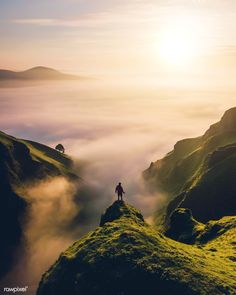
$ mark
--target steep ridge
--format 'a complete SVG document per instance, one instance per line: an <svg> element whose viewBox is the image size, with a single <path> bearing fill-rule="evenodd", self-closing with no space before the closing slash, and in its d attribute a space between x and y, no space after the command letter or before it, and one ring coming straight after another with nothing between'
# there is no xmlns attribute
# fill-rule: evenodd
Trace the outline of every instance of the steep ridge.
<svg viewBox="0 0 236 295"><path fill-rule="evenodd" d="M0 200L1 204L0 209L0 236L4 237L0 245L0 259L1 263L0 272L1 277L11 266L11 259L16 247L19 245L22 234L22 219L26 210L28 203L24 195L24 186L32 182L41 180L48 177L58 176L60 175L72 179L77 179L78 177L73 170L72 160L68 157L44 145L34 142L18 139L1 132L0 133Z"/></svg>
<svg viewBox="0 0 236 295"><path fill-rule="evenodd" d="M106 210L101 219L100 227L77 241L61 254L59 258L55 263L42 277L38 290L36 295L63 295L67 294L74 295L93 295L97 294L110 295L155 294L182 295L193 294L198 295L219 294L235 294L235 283L236 275L235 262L231 259L235 253L235 245L232 240L236 232L234 227L229 227L220 235L211 236L208 241L212 243L209 247L207 237L202 244L200 237L197 245L189 245L175 241L166 237L147 224L138 210L122 201L116 201ZM223 236L227 237L222 248L220 241L214 243L214 239L220 238L224 239ZM202 229L206 236L208 231Z"/></svg>
<svg viewBox="0 0 236 295"><path fill-rule="evenodd" d="M171 214L176 208L181 207L188 208L192 210L194 216L201 222L206 222L212 219L218 219L226 215L236 215L236 201L235 197L236 193L235 177L236 173L236 108L232 108L225 113L220 121L210 127L203 136L195 138L185 139L176 143L173 151L167 154L164 158L153 163L150 166L143 174L145 180L149 188L164 193L167 197L166 203L162 209L157 212L156 217L157 223L167 222Z"/></svg>

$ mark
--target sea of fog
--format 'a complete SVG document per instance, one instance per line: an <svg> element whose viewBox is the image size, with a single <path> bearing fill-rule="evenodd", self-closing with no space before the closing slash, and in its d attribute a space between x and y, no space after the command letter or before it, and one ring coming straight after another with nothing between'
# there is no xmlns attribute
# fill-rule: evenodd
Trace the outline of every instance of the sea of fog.
<svg viewBox="0 0 236 295"><path fill-rule="evenodd" d="M82 234L95 227L99 220L99 216L104 210L115 198L114 189L117 182L122 182L126 192L125 199L142 210L147 220L151 221L150 217L153 211L164 200L160 194L150 195L145 189L140 176L143 170L149 166L150 162L162 157L171 150L176 142L181 139L201 135L213 123L217 122L226 110L235 105L236 99L235 89L214 88L210 89L206 88L160 86L153 83L127 83L111 80L93 80L74 82L58 82L29 85L15 85L0 88L0 130L17 137L33 140L54 147L58 143L63 143L67 154L74 158L79 170L82 162L84 168L81 176L91 189L86 205L87 211L85 220L79 226L83 227ZM7 278L8 282L29 285L33 294L41 275L67 246L81 234L61 232L57 230L77 211L71 197L75 188L63 179L55 179L55 181L42 183L35 187L29 188L29 195L36 200L28 215L29 220L25 228L25 237L27 249L20 253L14 270ZM54 202L59 199L61 203L60 211L54 209ZM54 224L48 216L55 216ZM49 236L48 228L54 233ZM22 268L25 269L22 277Z"/></svg>

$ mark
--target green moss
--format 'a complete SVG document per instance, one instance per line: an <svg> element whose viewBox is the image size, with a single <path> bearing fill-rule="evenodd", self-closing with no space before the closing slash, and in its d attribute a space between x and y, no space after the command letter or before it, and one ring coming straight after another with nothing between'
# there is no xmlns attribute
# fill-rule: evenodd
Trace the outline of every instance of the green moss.
<svg viewBox="0 0 236 295"><path fill-rule="evenodd" d="M115 201L112 206L110 206L102 216L101 219L100 226L103 226L105 223L110 222L111 222L120 218L124 218L129 219L132 221L136 221L138 224L142 224L144 221L143 217L139 211L135 208L130 205L127 204L123 201Z"/></svg>
<svg viewBox="0 0 236 295"><path fill-rule="evenodd" d="M236 274L232 259L225 259L225 255L217 255L208 248L213 246L219 251L224 250L217 241L220 237L215 238L215 244L202 244L199 233L199 242L195 245L189 245L177 242L164 236L143 221L142 216L137 210L127 204L115 202L106 212L102 219L107 219L104 224L75 243L62 254L57 261L42 278L37 295L92 294L108 294L112 295L127 294L196 294L200 295L215 294L234 294ZM230 226L221 236L227 235L228 230L233 230ZM230 233L225 243L231 243ZM233 253L230 249L227 254L232 257ZM120 215L116 211L124 213ZM232 221L222 222L224 224Z"/></svg>

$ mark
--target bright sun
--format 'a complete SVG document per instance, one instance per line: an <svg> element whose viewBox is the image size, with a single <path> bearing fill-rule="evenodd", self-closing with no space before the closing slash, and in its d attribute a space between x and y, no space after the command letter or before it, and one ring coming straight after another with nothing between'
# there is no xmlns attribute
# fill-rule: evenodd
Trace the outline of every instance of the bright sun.
<svg viewBox="0 0 236 295"><path fill-rule="evenodd" d="M158 45L158 49L161 60L168 64L178 66L189 64L192 59L196 56L200 54L200 47L199 28L196 23L191 20L187 19L187 20L182 18L180 22L173 22L168 26L160 33Z"/></svg>
<svg viewBox="0 0 236 295"><path fill-rule="evenodd" d="M195 44L191 41L193 40L189 39L185 36L176 32L175 33L171 32L172 33L167 33L161 41L160 48L160 55L162 59L169 63L179 65L187 63L196 53L196 49Z"/></svg>

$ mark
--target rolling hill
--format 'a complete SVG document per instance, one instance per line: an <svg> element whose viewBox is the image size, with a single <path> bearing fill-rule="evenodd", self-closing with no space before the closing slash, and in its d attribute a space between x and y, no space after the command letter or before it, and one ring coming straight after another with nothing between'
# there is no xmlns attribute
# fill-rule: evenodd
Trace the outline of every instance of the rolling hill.
<svg viewBox="0 0 236 295"><path fill-rule="evenodd" d="M219 219L224 216L229 216L236 215L236 117L236 108L232 108L225 112L220 121L209 128L203 136L181 140L175 144L174 150L167 154L164 158L153 163L150 166L143 174L145 180L148 187L152 190L156 190L166 195L166 203L156 214L156 220L157 224L166 223L174 210L179 207L182 207L191 209L196 219L202 222L206 222L213 219Z"/></svg>
<svg viewBox="0 0 236 295"><path fill-rule="evenodd" d="M40 66L23 71L17 72L8 70L0 69L0 81L9 80L23 80L27 81L34 80L76 80L81 78L82 77L62 73L54 69L46 67Z"/></svg>

